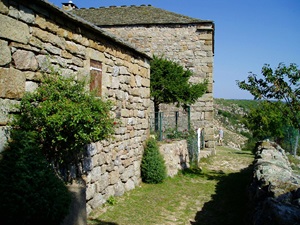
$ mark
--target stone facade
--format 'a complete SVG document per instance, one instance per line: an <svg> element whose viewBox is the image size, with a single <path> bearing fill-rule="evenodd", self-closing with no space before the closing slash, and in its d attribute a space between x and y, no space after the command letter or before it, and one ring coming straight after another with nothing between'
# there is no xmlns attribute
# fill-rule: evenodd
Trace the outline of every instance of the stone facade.
<svg viewBox="0 0 300 225"><path fill-rule="evenodd" d="M213 154L215 150L213 119L213 66L214 44L214 26L212 22L204 22L195 24L157 25L139 26L141 25L119 26L105 26L104 29L128 41L138 48L145 52L150 56L154 55L163 56L182 65L186 68L191 70L194 74L190 81L194 83L202 82L207 78L208 84L208 92L202 97L195 104L191 106L191 117L192 127L196 129L200 127L205 129L205 150L210 150ZM161 105L162 109L167 107ZM174 111L178 111L177 107Z"/></svg>
<svg viewBox="0 0 300 225"><path fill-rule="evenodd" d="M87 212L101 205L110 195L122 195L124 191L131 190L140 183L140 165L145 141L149 135L150 78L150 72L149 57L145 54L138 51L130 45L69 13L63 11L43 0L27 0L17 1L0 0L0 110L0 151L4 150L5 132L9 118L9 113L17 111L12 106L20 100L26 91L34 91L38 85L42 73L49 73L52 69L58 71L64 76L75 75L78 79L90 77L91 61L96 61L100 65L99 69L102 77L101 94L104 98L114 101L114 106L112 114L122 122L116 127L114 139L91 144L88 149L88 156L84 161L83 165L88 172L86 177L87 191Z"/></svg>

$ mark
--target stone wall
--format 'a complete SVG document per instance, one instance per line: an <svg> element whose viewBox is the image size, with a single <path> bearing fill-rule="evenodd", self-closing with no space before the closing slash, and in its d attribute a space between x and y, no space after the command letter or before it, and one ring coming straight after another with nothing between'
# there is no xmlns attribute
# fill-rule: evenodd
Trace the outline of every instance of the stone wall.
<svg viewBox="0 0 300 225"><path fill-rule="evenodd" d="M2 0L0 4L0 107L0 151L4 150L4 144L6 140L5 133L10 113L15 111L12 105L17 103L26 91L34 91L38 85L42 73L49 73L52 69L59 72L64 76L75 75L77 79L90 78L91 60L96 60L101 66L102 85L99 87L102 91L101 95L105 98L113 101L114 105L112 114L120 120L120 124L116 128L113 139L91 144L88 149L88 156L84 161L83 166L88 173L86 178L87 192L87 212L101 205L110 195L122 195L124 191L131 190L140 183L140 165L145 141L149 135L150 76L149 57L129 45L96 27L68 13L63 11L43 0L24 0L20 1Z"/></svg>
<svg viewBox="0 0 300 225"><path fill-rule="evenodd" d="M117 35L132 43L132 44L145 52L150 56L154 54L160 56L162 55L167 58L181 64L186 68L191 70L194 74L190 81L195 83L198 82L203 82L206 78L208 81L208 91L198 102L191 107L191 120L193 128L205 128L205 146L206 150L210 150L214 153L215 144L213 136L214 132L213 121L213 71L214 37L214 25L210 22L203 22L203 23L183 25L161 25L157 26L153 25L146 26L105 27L104 29ZM172 111L177 111L177 108Z"/></svg>
<svg viewBox="0 0 300 225"><path fill-rule="evenodd" d="M189 168L190 164L189 155L187 146L187 142L186 140L183 140L179 141L173 141L170 143L163 143L159 144L159 149L165 161L165 163L167 170L167 175L171 177L173 177L177 174L179 170L183 170L184 169Z"/></svg>
<svg viewBox="0 0 300 225"><path fill-rule="evenodd" d="M271 142L262 142L257 145L256 157L254 163L254 175L252 184L251 184L249 193L252 206L252 212L247 224L263 225L267 224L278 225L287 225L300 224L300 175L293 172L284 150L276 144Z"/></svg>

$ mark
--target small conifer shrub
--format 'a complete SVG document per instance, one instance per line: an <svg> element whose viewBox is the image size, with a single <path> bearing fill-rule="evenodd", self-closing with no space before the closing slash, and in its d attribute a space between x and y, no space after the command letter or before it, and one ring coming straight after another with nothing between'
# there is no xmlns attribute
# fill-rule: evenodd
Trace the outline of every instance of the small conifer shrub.
<svg viewBox="0 0 300 225"><path fill-rule="evenodd" d="M163 158L159 151L159 149L157 143L155 139L152 138L147 141L143 156L141 167L141 174L143 182L148 183L156 184L157 183L162 183L166 177L167 176L165 163Z"/></svg>

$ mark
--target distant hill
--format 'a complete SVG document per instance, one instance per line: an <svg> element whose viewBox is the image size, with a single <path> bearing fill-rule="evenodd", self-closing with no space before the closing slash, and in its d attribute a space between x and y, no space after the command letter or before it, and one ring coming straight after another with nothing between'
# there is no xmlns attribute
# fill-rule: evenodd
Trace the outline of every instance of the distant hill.
<svg viewBox="0 0 300 225"><path fill-rule="evenodd" d="M224 145L234 148L238 149L242 149L245 143L250 135L249 131L245 128L242 122L243 117L248 113L250 109L257 106L257 100L243 100L225 99L221 99L217 98L219 99L214 99L214 124L216 128L216 136L219 127L222 127L224 131Z"/></svg>

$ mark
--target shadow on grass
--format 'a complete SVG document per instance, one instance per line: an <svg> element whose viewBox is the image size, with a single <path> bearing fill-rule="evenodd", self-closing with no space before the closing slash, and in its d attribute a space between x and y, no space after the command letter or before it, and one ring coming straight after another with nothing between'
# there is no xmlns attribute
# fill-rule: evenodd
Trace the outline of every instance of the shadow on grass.
<svg viewBox="0 0 300 225"><path fill-rule="evenodd" d="M254 154L248 151L238 151L236 152L235 153L235 154L240 155L247 155L251 156Z"/></svg>
<svg viewBox="0 0 300 225"><path fill-rule="evenodd" d="M204 205L201 211L198 211L195 217L195 222L191 222L191 225L244 225L246 224L245 220L247 215L248 207L247 188L251 181L252 173L252 166L250 166L237 173L234 173L227 175L221 171L214 171L210 172L206 175L208 179L214 179L219 181L216 187L216 194L212 195L212 200L204 204Z"/></svg>
<svg viewBox="0 0 300 225"><path fill-rule="evenodd" d="M89 225L118 225L117 223L111 222L102 221L98 219L89 219L88 224Z"/></svg>

